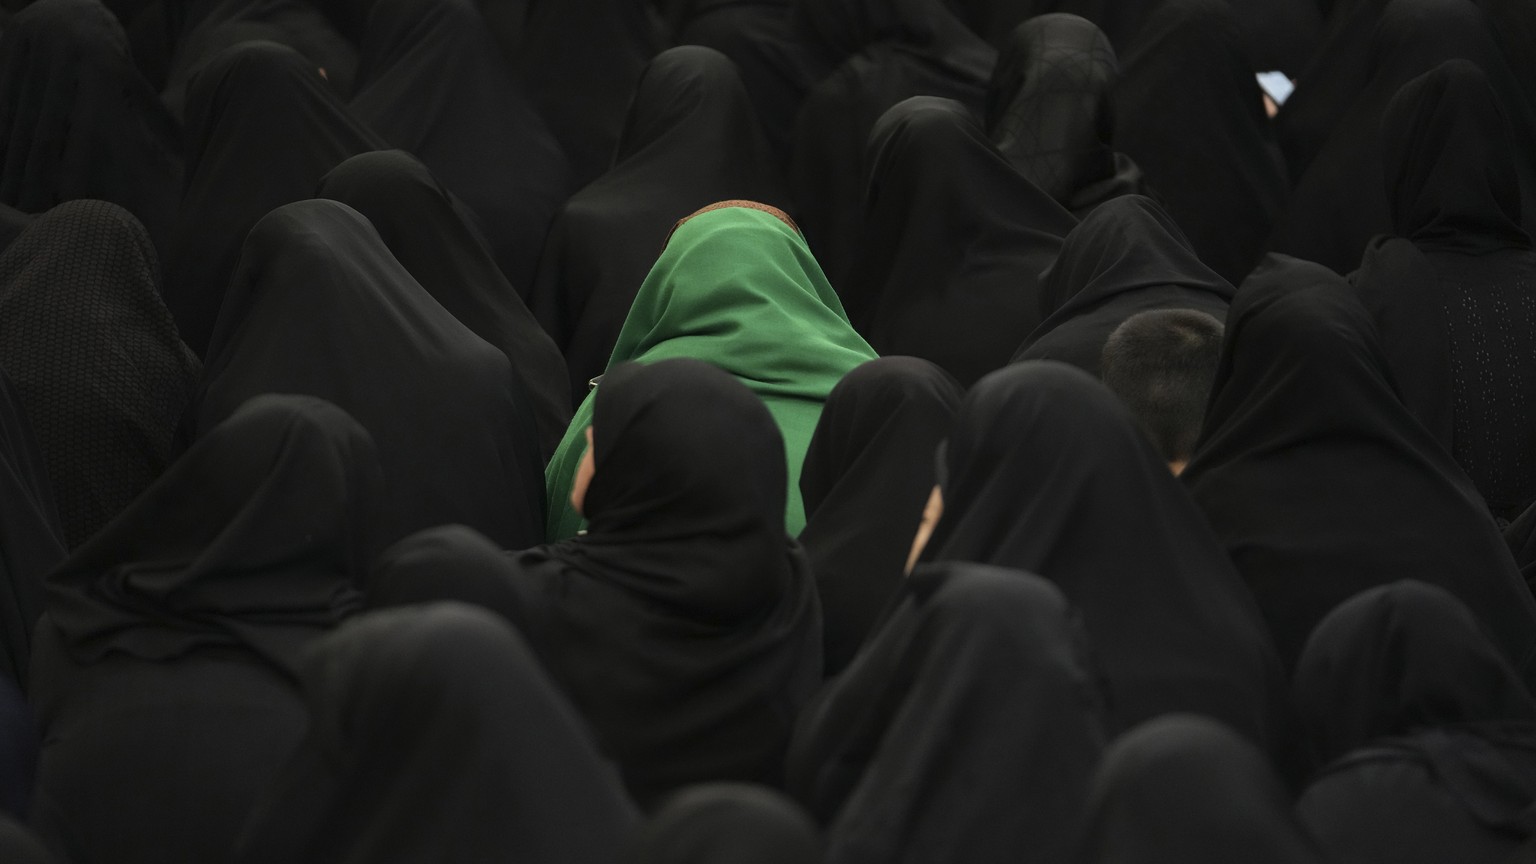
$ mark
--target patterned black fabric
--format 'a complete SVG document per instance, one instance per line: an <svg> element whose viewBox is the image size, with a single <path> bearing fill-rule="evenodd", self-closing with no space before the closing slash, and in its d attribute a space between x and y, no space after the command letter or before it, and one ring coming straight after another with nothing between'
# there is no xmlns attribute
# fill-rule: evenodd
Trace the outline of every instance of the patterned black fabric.
<svg viewBox="0 0 1536 864"><path fill-rule="evenodd" d="M1113 91L1119 76L1119 62L1107 37L1089 21L1067 13L1036 17L1016 28L1001 49L988 94L986 123L990 136L1004 156L1028 179L1081 219L1102 202L1117 196L1142 193L1141 171L1131 159L1113 150Z"/></svg>
<svg viewBox="0 0 1536 864"><path fill-rule="evenodd" d="M67 543L74 549L122 510L165 469L176 453L177 429L200 371L200 364L178 338L176 327L159 294L159 265L145 229L124 209L102 201L83 200L63 203L42 216L0 256L0 365L12 380L33 425L52 482Z"/></svg>

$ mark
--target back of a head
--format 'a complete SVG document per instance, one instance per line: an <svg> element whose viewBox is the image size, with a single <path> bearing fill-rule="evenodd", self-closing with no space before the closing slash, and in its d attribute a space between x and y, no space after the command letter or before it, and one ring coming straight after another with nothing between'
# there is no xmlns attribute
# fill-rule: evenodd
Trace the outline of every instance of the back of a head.
<svg viewBox="0 0 1536 864"><path fill-rule="evenodd" d="M1504 247L1529 248L1530 239L1522 228L1521 180L1516 166L1514 132L1486 73L1470 60L1457 59L1442 64L1402 86L1383 113L1381 143L1387 198L1391 206L1394 233L1411 239L1422 248L1475 254Z"/></svg>
<svg viewBox="0 0 1536 864"><path fill-rule="evenodd" d="M1072 14L1055 13L1035 17L1016 27L1002 50L988 90L985 123L991 138L1010 162L1037 186L1058 201L1068 201L1080 189L1115 173L1115 155L1109 144L1113 137L1113 91L1119 76L1118 60L1108 38L1093 23Z"/></svg>
<svg viewBox="0 0 1536 864"><path fill-rule="evenodd" d="M1480 621L1462 601L1442 588L1410 579L1364 591L1338 606L1314 628L1293 674L1293 702L1304 741L1321 766L1373 741L1439 727L1536 722L1536 706L1514 669L1486 634Z"/></svg>
<svg viewBox="0 0 1536 864"><path fill-rule="evenodd" d="M1209 313L1186 309L1160 309L1140 313L1127 319L1111 334L1104 347L1101 366L1102 381L1129 406L1166 460L1170 462L1188 462L1197 441L1220 358L1224 325Z"/></svg>
<svg viewBox="0 0 1536 864"><path fill-rule="evenodd" d="M1097 771L1087 809L1087 830L1076 864L1145 864L1169 862L1248 862L1258 864L1317 864L1322 858L1292 812L1290 798L1263 755L1237 733L1207 717L1188 714L1169 714L1144 723L1120 737L1108 750Z"/></svg>
<svg viewBox="0 0 1536 864"><path fill-rule="evenodd" d="M653 818L630 838L628 862L639 864L816 864L823 859L820 836L814 821L795 802L767 788L741 783L722 782L691 786L670 797Z"/></svg>

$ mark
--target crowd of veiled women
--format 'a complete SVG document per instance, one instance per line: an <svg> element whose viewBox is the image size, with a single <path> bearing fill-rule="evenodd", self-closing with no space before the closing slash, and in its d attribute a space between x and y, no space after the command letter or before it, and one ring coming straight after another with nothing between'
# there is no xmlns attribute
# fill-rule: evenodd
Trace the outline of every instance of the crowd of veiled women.
<svg viewBox="0 0 1536 864"><path fill-rule="evenodd" d="M1530 864L1536 853L1536 6L1517 0L111 0L32 0L0 14L0 859L9 864L481 864ZM1261 92L1261 71L1293 79L1293 94Z"/></svg>

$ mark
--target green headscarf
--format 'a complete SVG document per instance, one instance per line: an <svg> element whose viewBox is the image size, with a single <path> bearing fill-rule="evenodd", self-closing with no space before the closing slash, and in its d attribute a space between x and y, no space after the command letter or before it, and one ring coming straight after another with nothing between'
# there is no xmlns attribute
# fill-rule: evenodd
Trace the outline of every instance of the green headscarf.
<svg viewBox="0 0 1536 864"><path fill-rule="evenodd" d="M798 487L802 463L827 395L847 371L878 356L851 326L839 300L800 234L771 213L743 207L729 207L699 214L679 227L644 281L617 340L608 367L627 361L650 362L685 356L709 362L734 375L763 400L784 436L789 476L786 529L797 536L806 521ZM579 408L546 470L549 542L576 535L584 523L568 502L574 476L585 451L585 429L590 425L595 393L590 393Z"/></svg>

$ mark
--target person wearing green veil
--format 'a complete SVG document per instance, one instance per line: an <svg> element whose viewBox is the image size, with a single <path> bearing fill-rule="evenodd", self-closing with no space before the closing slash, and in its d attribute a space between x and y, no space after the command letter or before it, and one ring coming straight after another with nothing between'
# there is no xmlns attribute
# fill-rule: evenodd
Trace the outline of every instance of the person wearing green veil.
<svg viewBox="0 0 1536 864"><path fill-rule="evenodd" d="M793 222L779 210L755 202L731 201L708 206L679 223L641 287L619 335L608 367L627 361L647 363L676 357L704 360L732 374L763 400L783 435L789 468L786 531L796 537L806 522L798 485L803 459L828 393L847 372L878 355L851 326L838 298ZM585 452L593 411L593 394L587 394L546 469L549 542L575 536L585 525L569 501L574 479Z"/></svg>

